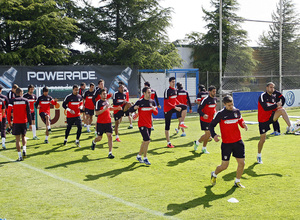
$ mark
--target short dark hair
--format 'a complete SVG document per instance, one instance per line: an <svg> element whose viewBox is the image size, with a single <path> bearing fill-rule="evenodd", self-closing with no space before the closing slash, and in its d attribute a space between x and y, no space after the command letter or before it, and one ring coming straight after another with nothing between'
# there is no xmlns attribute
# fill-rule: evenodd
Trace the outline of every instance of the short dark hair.
<svg viewBox="0 0 300 220"><path fill-rule="evenodd" d="M202 84L201 83L198 87L199 90L200 88L200 91L206 91L205 86Z"/></svg>
<svg viewBox="0 0 300 220"><path fill-rule="evenodd" d="M176 86L178 90L183 89L183 87L181 83L179 81L176 85Z"/></svg>
<svg viewBox="0 0 300 220"><path fill-rule="evenodd" d="M30 84L29 86L28 84L28 90L31 88L35 88L34 85Z"/></svg>
<svg viewBox="0 0 300 220"><path fill-rule="evenodd" d="M120 85L125 85L124 82L120 81L117 83Z"/></svg>
<svg viewBox="0 0 300 220"><path fill-rule="evenodd" d="M99 79L98 83L99 85L102 81L104 84L105 81L103 79Z"/></svg>
<svg viewBox="0 0 300 220"><path fill-rule="evenodd" d="M233 100L232 96L228 95L227 95L222 99L224 100L222 100L224 104L233 102Z"/></svg>
<svg viewBox="0 0 300 220"><path fill-rule="evenodd" d="M13 84L12 89L16 89L20 87L16 84Z"/></svg>
<svg viewBox="0 0 300 220"><path fill-rule="evenodd" d="M170 82L174 80L176 80L176 78L174 77L170 77L169 79L169 83Z"/></svg>
<svg viewBox="0 0 300 220"><path fill-rule="evenodd" d="M78 88L80 87L76 84L74 84L73 87L73 89Z"/></svg>
<svg viewBox="0 0 300 220"><path fill-rule="evenodd" d="M145 84L144 85L148 87L150 87L150 83L147 81L143 83Z"/></svg>
<svg viewBox="0 0 300 220"><path fill-rule="evenodd" d="M47 86L45 86L42 91L44 92L42 93L46 92L50 91L49 90Z"/></svg>
<svg viewBox="0 0 300 220"><path fill-rule="evenodd" d="M105 89L101 89L100 91L100 95L105 91L106 93L106 90Z"/></svg>
<svg viewBox="0 0 300 220"><path fill-rule="evenodd" d="M142 93L144 93L149 89L151 89L149 87L145 87L142 89Z"/></svg>
<svg viewBox="0 0 300 220"><path fill-rule="evenodd" d="M86 84L87 83L83 82L79 85L81 86L85 86Z"/></svg>
<svg viewBox="0 0 300 220"><path fill-rule="evenodd" d="M18 87L16 90L16 95L20 95L21 91L22 92L24 91L22 89Z"/></svg>
<svg viewBox="0 0 300 220"><path fill-rule="evenodd" d="M95 84L94 83L90 83L91 84L88 86L92 87L90 86L95 86Z"/></svg>
<svg viewBox="0 0 300 220"><path fill-rule="evenodd" d="M216 89L216 87L212 85L208 88L208 91L212 91L212 90Z"/></svg>

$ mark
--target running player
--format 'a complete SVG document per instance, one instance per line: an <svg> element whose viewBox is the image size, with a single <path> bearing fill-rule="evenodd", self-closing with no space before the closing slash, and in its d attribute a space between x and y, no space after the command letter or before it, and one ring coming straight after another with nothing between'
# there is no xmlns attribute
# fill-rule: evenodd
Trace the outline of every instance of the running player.
<svg viewBox="0 0 300 220"><path fill-rule="evenodd" d="M182 84L178 82L176 85L177 89L177 98L178 102L185 105L189 105L189 113L192 113L192 108L188 92L185 90L183 88ZM184 128L181 128L182 132L181 137L185 137L186 135ZM177 135L180 129L179 125L178 123L178 128L175 128ZM180 114L181 113L177 112L177 117L180 122ZM187 111L187 110L184 110L183 112L185 111L185 115Z"/></svg>
<svg viewBox="0 0 300 220"><path fill-rule="evenodd" d="M87 131L88 133L91 132L90 128L93 120L94 110L95 106L93 102L93 95L95 91L95 87L94 83L90 83L89 88L90 89L86 91L83 96L84 102L84 104L85 120L87 127Z"/></svg>
<svg viewBox="0 0 300 220"><path fill-rule="evenodd" d="M273 126L274 132L269 135L273 135L276 136L281 135L280 131L280 127L278 119L277 121L275 121L273 122ZM283 107L285 103L285 97L278 91L276 90L272 93L276 95L276 102L279 102L281 99L282 105Z"/></svg>
<svg viewBox="0 0 300 220"><path fill-rule="evenodd" d="M39 97L38 98L36 104L35 102L35 106L37 109L39 105L40 109L39 107L39 114L42 120L46 125L46 134L44 143L46 143L47 144L49 142L48 137L49 139L49 134L51 131L51 127L50 108L50 104L55 105L56 105L58 100L59 99L55 98L54 101L52 97L48 95L49 91L47 87L44 87L42 91L43 91L43 95Z"/></svg>
<svg viewBox="0 0 300 220"><path fill-rule="evenodd" d="M198 108L198 112L200 116L200 122L201 128L205 133L205 134L201 136L199 140L194 141L194 148L196 151L199 145L199 144L203 142L202 152L206 154L209 154L206 147L208 142L211 135L209 129L209 124L213 119L216 112L217 100L215 96L216 96L216 87L214 86L210 86L208 90L210 95L203 99L199 107Z"/></svg>
<svg viewBox="0 0 300 220"><path fill-rule="evenodd" d="M144 98L137 101L129 110L129 111L133 111L138 110L139 117L138 126L141 134L143 138L143 141L141 145L140 150L136 158L140 163L144 163L147 165L151 165L151 164L148 159L147 156L148 147L150 142L151 129L152 125L151 118L152 120L152 113L157 116L158 112L158 111L155 105L155 101L151 99L151 89L148 87L144 87L142 91L143 93ZM141 157L143 153L144 159L143 157L143 161Z"/></svg>
<svg viewBox="0 0 300 220"><path fill-rule="evenodd" d="M209 94L206 90L204 84L203 86L202 84L198 86L198 91L199 91L197 95L197 99L194 101L199 105L200 105L203 99L207 97L208 95L209 97Z"/></svg>
<svg viewBox="0 0 300 220"><path fill-rule="evenodd" d="M171 121L172 114L176 112L180 112L180 123L179 127L183 128L187 128L187 127L184 123L185 115L186 117L186 112L187 106L179 103L177 99L177 91L175 87L175 77L170 77L169 80L169 88L165 90L164 95L164 106L165 126L165 133L166 139L168 144L167 147L172 148L174 148L170 141L170 137L169 133Z"/></svg>
<svg viewBox="0 0 300 220"><path fill-rule="evenodd" d="M23 95L24 98L28 99L30 106L31 114L32 124L31 128L32 127L33 138L34 140L38 140L39 139L36 135L36 131L35 118L35 113L34 104L36 103L37 99L35 93L34 95L34 90L35 88L32 84L28 86L28 92Z"/></svg>
<svg viewBox="0 0 300 220"><path fill-rule="evenodd" d="M82 127L82 123L80 115L80 111L83 107L83 101L82 96L78 94L79 90L79 89L78 85L74 84L73 87L72 93L66 96L62 104L63 108L67 110L67 128L65 132L65 136L64 145L66 145L69 134L73 124L77 125L77 132L75 144L79 147L80 147L79 139L81 135Z"/></svg>
<svg viewBox="0 0 300 220"><path fill-rule="evenodd" d="M95 111L96 111L96 115L98 115L97 120L96 131L97 129L97 136L92 142L91 148L94 150L96 145L96 142L98 142L102 140L103 133L106 133L108 140L109 151L108 158L112 159L115 157L112 153L112 144L113 146L112 139L112 131L113 133L112 126L110 112L111 111L118 110L122 111L122 109L121 105L112 108L107 100L107 92L105 89L101 89L99 92L101 99L96 102Z"/></svg>
<svg viewBox="0 0 300 220"><path fill-rule="evenodd" d="M3 113L2 117L1 130L2 146L3 149L6 149L5 143L6 139L6 129L7 115L7 111L9 102L7 96L3 95L2 92L3 87L0 84L0 100L1 98L4 103L5 109L4 115Z"/></svg>
<svg viewBox="0 0 300 220"><path fill-rule="evenodd" d="M128 128L128 129L132 129L133 128L132 121L132 117L130 112L129 111L125 111L127 112L124 112L124 115L128 117L129 123L130 124ZM123 85L124 87L124 92L126 96L126 102L129 102L129 91L128 89L122 81L121 82L120 80L119 85Z"/></svg>
<svg viewBox="0 0 300 220"><path fill-rule="evenodd" d="M277 121L280 116L282 116L288 126L288 130L292 132L294 131L294 129L291 125L291 123L287 114L284 108L282 108L282 101L276 102L276 96L277 95L273 94L275 89L274 90L275 85L273 82L269 82L266 86L266 92L262 93L258 100L258 118L260 135L260 139L258 143L258 147L257 162L261 164L263 163L262 160L262 156L261 152L263 147L263 145L266 139L266 132L271 129L270 128L270 124L271 124L275 121Z"/></svg>
<svg viewBox="0 0 300 220"><path fill-rule="evenodd" d="M17 88L16 91L16 95L14 99L10 100L8 110L8 123L11 125L13 129L12 134L15 135L16 141L16 146L18 153L18 157L17 161L22 161L26 156L26 144L27 142L25 137L27 129L27 124L28 122L31 128L31 116L30 114L31 112L28 100L23 97L23 91L21 88ZM23 152L23 157L22 157L20 141L21 137L22 138ZM13 122L13 126L12 126L11 117L12 110L14 113Z"/></svg>
<svg viewBox="0 0 300 220"><path fill-rule="evenodd" d="M222 156L222 161L221 165L217 166L216 170L211 173L211 181L212 185L216 184L217 175L221 172L227 169L229 162L231 154L236 158L238 165L236 173L236 178L234 184L234 186L241 188L245 188L240 182L241 177L243 173L245 164L245 149L244 144L241 138L241 134L238 125L239 125L247 131L247 126L243 119L239 110L234 107L233 100L231 96L224 96L223 101L225 107L217 113L215 117L211 122L209 126L210 132L215 141L218 142L219 140L219 135L216 134L214 129L217 124L220 123L220 128L222 140L221 148Z"/></svg>

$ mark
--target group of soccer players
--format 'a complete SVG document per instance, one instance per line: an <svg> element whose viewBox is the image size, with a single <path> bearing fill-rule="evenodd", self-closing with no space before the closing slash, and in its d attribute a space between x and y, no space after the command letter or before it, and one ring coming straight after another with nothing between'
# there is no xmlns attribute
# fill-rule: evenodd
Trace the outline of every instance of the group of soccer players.
<svg viewBox="0 0 300 220"><path fill-rule="evenodd" d="M145 82L141 98L134 104L129 103L129 91L121 81L117 91L113 94L108 94L108 90L104 86L104 80L100 79L97 88L91 82L88 90L84 91L86 87L85 83L73 86L72 93L66 96L62 105L66 112L67 126L65 133L64 145L66 145L72 125L77 125L76 145L80 147L80 138L82 131L82 124L81 113L84 113L83 120L89 133L94 114L97 118L96 127L96 137L92 142L91 149L94 150L97 142L101 141L104 133L107 134L109 150L108 158L113 159L112 149L113 141L113 129L110 111L112 111L115 122L114 129L116 141L120 142L118 129L124 115L131 118L131 113L135 112L135 117L139 117L138 126L143 140L136 158L140 163L151 165L147 157L147 153L153 124L152 114L157 115L160 107L156 92L151 86L149 82ZM211 181L212 185L216 184L217 175L228 167L231 154L236 158L238 164L234 186L244 188L240 181L244 169L245 159L245 148L240 134L239 126L247 130L247 126L241 115L240 111L234 107L232 96L225 96L223 100L224 108L217 112L216 86L210 86L206 92L204 85L200 85L196 101L200 118L200 126L204 133L199 139L194 142L194 150L196 151L200 143L203 143L202 153L209 154L207 147L209 140L213 139L218 142L219 138L214 129L219 122L222 140L221 148L222 162L211 174ZM43 87L43 95L37 98L34 94L34 85L28 85L28 93L23 95L23 90L15 84L7 97L1 94L2 89L0 85L0 111L2 146L5 150L5 134L6 118L16 140L16 146L18 153L18 161L22 161L26 154L26 131L28 122L33 133L33 139L37 139L36 132L34 107L39 108L39 114L46 127L45 143L48 143L49 134L51 130L50 105L57 105L57 100L48 95L48 87ZM282 107L284 103L284 98L281 93L274 89L275 84L271 82L266 85L266 91L258 99L258 116L260 136L258 148L257 162L262 164L261 153L266 137L266 133L270 128L270 124L274 124L275 136L280 133L278 119L281 115L288 125L288 129L292 132L293 128L286 112ZM191 109L191 104L188 92L183 89L181 84L177 82L177 90L175 87L176 77L169 77L169 86L164 93L165 135L168 148L175 148L171 143L169 133L172 114L176 113L179 122L176 133L182 130L182 136L186 136L184 129L188 127L184 123L187 112L187 105ZM109 102L109 98L113 98L113 106ZM130 121L129 129L132 128L132 121ZM21 138L23 149L21 153Z"/></svg>

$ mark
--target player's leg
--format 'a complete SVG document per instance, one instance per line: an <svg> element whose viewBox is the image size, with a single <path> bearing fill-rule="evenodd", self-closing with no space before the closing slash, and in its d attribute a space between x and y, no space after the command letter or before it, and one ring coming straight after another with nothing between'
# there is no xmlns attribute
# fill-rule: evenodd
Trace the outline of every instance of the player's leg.
<svg viewBox="0 0 300 220"><path fill-rule="evenodd" d="M45 116L47 129L48 132L51 132L51 127L50 116L46 114Z"/></svg>
<svg viewBox="0 0 300 220"><path fill-rule="evenodd" d="M126 115L128 116L129 124L130 124L128 128L128 129L132 129L133 128L132 121L132 116L131 115L127 110Z"/></svg>
<svg viewBox="0 0 300 220"><path fill-rule="evenodd" d="M16 143L16 148L18 153L18 157L17 161L22 161L23 160L22 156L20 143L21 135L15 135Z"/></svg>
<svg viewBox="0 0 300 220"><path fill-rule="evenodd" d="M120 123L121 123L122 117L120 119L116 120L115 121L115 125L114 130L116 138L116 141L120 142L119 135L118 131Z"/></svg>
<svg viewBox="0 0 300 220"><path fill-rule="evenodd" d="M141 145L140 150L138 154L136 159L141 163L145 163L147 165L151 165L151 164L148 159L147 156L148 147L150 142L151 128L143 127L139 127L140 132L143 138L143 141ZM141 157L143 153L144 158L142 161Z"/></svg>
<svg viewBox="0 0 300 220"><path fill-rule="evenodd" d="M271 133L271 135L275 135L276 136L280 135L280 126L278 120L273 122L273 127L274 131L275 132Z"/></svg>
<svg viewBox="0 0 300 220"><path fill-rule="evenodd" d="M22 139L23 151L23 158L25 158L27 154L26 153L26 149L27 141L25 137L25 134L23 134L21 135ZM26 124L25 126L27 126Z"/></svg>
<svg viewBox="0 0 300 220"><path fill-rule="evenodd" d="M108 158L113 159L114 157L113 153L112 155L113 142L113 138L112 131L108 131L110 132L106 132L107 137L108 141L109 151Z"/></svg>
<svg viewBox="0 0 300 220"><path fill-rule="evenodd" d="M5 149L6 149L5 143L6 137L6 117L4 117L3 119L2 117L1 128L1 132L2 144L2 148Z"/></svg>
<svg viewBox="0 0 300 220"><path fill-rule="evenodd" d="M69 135L73 124L73 120L71 118L67 118L67 127L65 131L65 134L64 145L66 145L68 138Z"/></svg>
<svg viewBox="0 0 300 220"><path fill-rule="evenodd" d="M277 110L276 110L274 115L273 117L273 121L277 121L280 116L282 116L282 117L285 121L289 128L290 126L291 128L291 123L287 114L287 113L284 108L282 108Z"/></svg>
<svg viewBox="0 0 300 220"><path fill-rule="evenodd" d="M245 149L244 144L242 140L239 141L233 144L233 155L236 159L238 164L236 174L236 178L234 184L237 187L242 188L246 188L241 184L241 180L240 180L244 171L245 161Z"/></svg>
<svg viewBox="0 0 300 220"><path fill-rule="evenodd" d="M75 122L75 124L77 127L76 140L75 142L78 147L80 147L79 141L82 131L82 122L80 117L76 117L78 118L74 118Z"/></svg>
<svg viewBox="0 0 300 220"><path fill-rule="evenodd" d="M204 136L203 139L203 143L202 152L206 154L209 154L209 152L208 152L206 147L208 142L211 135L209 130L205 130L205 134L202 136Z"/></svg>
<svg viewBox="0 0 300 220"><path fill-rule="evenodd" d="M257 162L261 164L263 163L261 158L261 154L263 147L264 144L266 140L266 133L264 133L260 135L260 139L258 143L258 149Z"/></svg>
<svg viewBox="0 0 300 220"><path fill-rule="evenodd" d="M187 127L184 123L185 118L187 114L187 106L185 105L179 104L181 105L176 105L176 106L181 108L179 122L180 120L180 124L179 127L183 128L187 128Z"/></svg>
<svg viewBox="0 0 300 220"><path fill-rule="evenodd" d="M173 111L172 110L168 112L165 112L165 134L166 140L168 144L167 146L170 148L174 148L175 147L171 144L170 139L169 131L170 129L171 119Z"/></svg>

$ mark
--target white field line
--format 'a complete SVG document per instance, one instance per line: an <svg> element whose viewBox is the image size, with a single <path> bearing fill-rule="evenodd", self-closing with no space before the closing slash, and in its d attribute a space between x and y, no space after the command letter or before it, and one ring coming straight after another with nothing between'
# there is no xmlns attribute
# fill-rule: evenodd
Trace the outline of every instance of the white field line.
<svg viewBox="0 0 300 220"><path fill-rule="evenodd" d="M138 209L153 215L170 219L179 219L174 217L166 215L164 213L150 209L134 203L124 200L120 198L101 191L94 189L83 184L78 183L65 178L63 178L51 173L38 168L34 167L23 162L16 162L22 166L35 171L43 174L66 183L68 183L79 188L99 195L110 199L128 206L134 208ZM0 154L0 157L9 161L16 161L12 159Z"/></svg>

